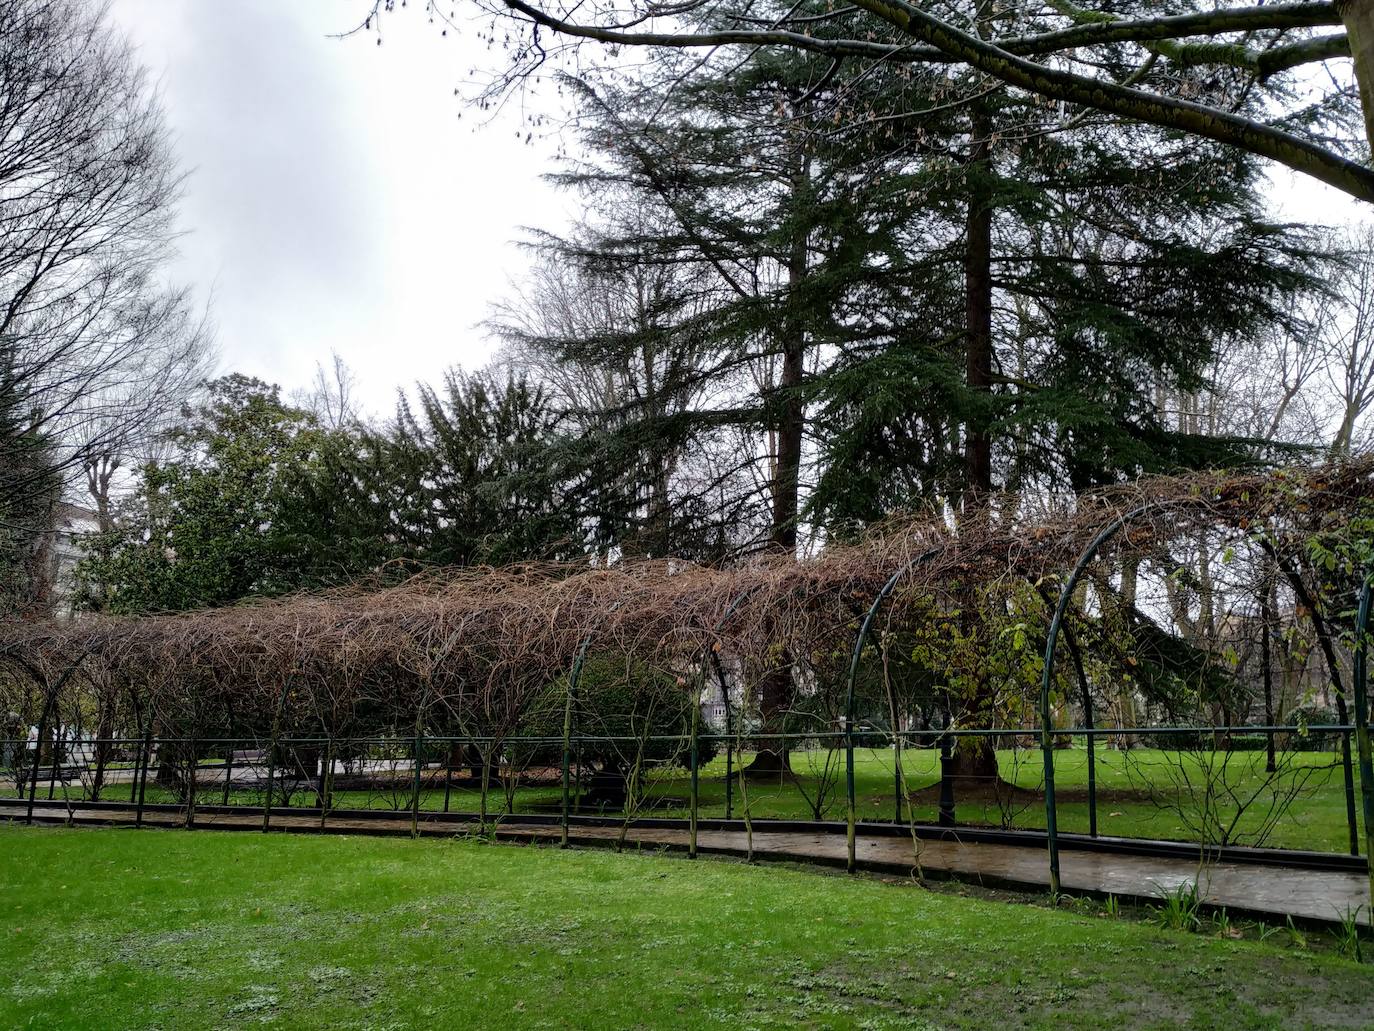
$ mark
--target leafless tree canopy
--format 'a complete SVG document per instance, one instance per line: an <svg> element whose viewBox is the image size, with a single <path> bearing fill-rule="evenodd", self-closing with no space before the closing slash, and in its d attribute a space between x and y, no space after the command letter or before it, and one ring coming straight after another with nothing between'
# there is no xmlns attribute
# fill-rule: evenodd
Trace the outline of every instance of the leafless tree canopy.
<svg viewBox="0 0 1374 1031"><path fill-rule="evenodd" d="M177 403L203 374L208 347L204 321L193 315L186 292L168 287L161 278L174 239L173 214L181 180L169 150L165 122L153 90L127 44L112 30L103 5L71 0L18 0L0 5L0 395L23 399L27 422L15 432L56 444L58 470L68 474L89 466L92 486L138 453L134 432ZM11 502L31 484L5 481L4 487Z"/></svg>

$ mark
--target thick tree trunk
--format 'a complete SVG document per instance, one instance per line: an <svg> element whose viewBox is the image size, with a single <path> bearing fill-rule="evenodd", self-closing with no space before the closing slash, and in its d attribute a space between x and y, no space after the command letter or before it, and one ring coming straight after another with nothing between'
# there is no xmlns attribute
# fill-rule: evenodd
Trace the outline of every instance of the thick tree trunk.
<svg viewBox="0 0 1374 1031"><path fill-rule="evenodd" d="M788 309L779 340L782 361L775 409L777 450L772 497L771 543L780 551L795 557L798 538L799 500L799 478L805 422L804 400L802 394L806 340L806 330L800 294L808 272L808 243L805 229L795 231L788 260ZM793 699L793 683L790 656L785 650L778 666L763 677L760 684L760 713L765 732L781 732ZM764 738L753 762L740 773L749 776L782 776L790 771L787 744L781 741L770 742ZM802 154L792 185L793 205L806 204L809 181L809 158Z"/></svg>
<svg viewBox="0 0 1374 1031"><path fill-rule="evenodd" d="M989 118L980 110L973 119L974 142L969 165L969 204L966 223L967 237L965 261L966 315L966 382L970 391L979 394L990 391L993 367L991 244L992 212L987 202L987 136L990 131ZM991 437L981 413L974 412L967 422L965 446L965 507L972 507L992 489Z"/></svg>
<svg viewBox="0 0 1374 1031"><path fill-rule="evenodd" d="M990 391L993 371L992 309L993 295L992 270L992 210L990 183L990 139L993 129L991 115L985 103L980 101L973 104L970 120L970 145L966 173L968 204L966 219L965 283L966 301L966 382L971 394L980 395ZM976 410L967 417L965 435L965 509L971 508L992 489L991 437L985 416ZM980 1L978 13L979 35L986 35L987 4Z"/></svg>
<svg viewBox="0 0 1374 1031"><path fill-rule="evenodd" d="M1374 147L1374 0L1336 0L1336 9L1346 29L1366 128L1367 141Z"/></svg>
<svg viewBox="0 0 1374 1031"><path fill-rule="evenodd" d="M991 114L983 102L974 102L970 120L970 147L966 168L967 208L964 270L966 302L966 383L971 393L982 394L991 390L993 364L992 313L992 209L990 183L990 138L993 130ZM969 412L965 424L965 469L964 498L965 518L986 518L979 509L993 488L991 436L983 412ZM991 738L960 738L952 756L952 777L992 785L998 781L998 769L995 748ZM967 699L966 727L989 728L993 721L986 685L980 685L974 697ZM987 2L979 2L978 25L979 35L986 35ZM975 620L980 607L975 601L964 609Z"/></svg>
<svg viewBox="0 0 1374 1031"><path fill-rule="evenodd" d="M973 781L985 787L989 787L996 783L999 777L999 771L995 749L992 739L987 737L966 737L960 739L953 753L952 776L957 780Z"/></svg>
<svg viewBox="0 0 1374 1031"><path fill-rule="evenodd" d="M1266 725L1273 727L1276 723L1273 688L1271 642L1271 636L1274 619L1273 591L1274 585L1272 578L1266 576L1261 588L1260 602L1261 616L1261 671L1263 686ZM1266 772L1276 772L1275 735L1270 730L1266 735Z"/></svg>

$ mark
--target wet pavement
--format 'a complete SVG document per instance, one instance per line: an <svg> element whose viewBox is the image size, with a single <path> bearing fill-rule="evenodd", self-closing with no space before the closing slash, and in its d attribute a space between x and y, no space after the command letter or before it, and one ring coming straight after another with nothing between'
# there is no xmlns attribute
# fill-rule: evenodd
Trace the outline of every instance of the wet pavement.
<svg viewBox="0 0 1374 1031"><path fill-rule="evenodd" d="M1249 862L1200 864L1194 859L1060 849L1061 885L1064 891L1145 902L1198 878L1204 901L1236 915L1330 923L1358 910L1361 923L1372 924L1368 880L1364 873ZM910 836L859 836L855 853L860 869L899 876L951 877L992 887L1034 891L1048 890L1048 857L1043 847L922 838L914 844ZM698 852L768 860L844 866L847 854L845 835L832 833L755 831L700 829ZM364 818L332 814L322 823L318 814L274 814L269 825L279 831L409 835L412 826L409 814ZM67 808L59 803L41 802L34 812L35 820L86 825L129 825L136 821L134 808ZM625 833L625 847L686 851L690 840L687 828L631 827ZM196 811L195 828L251 830L262 828L261 810L232 813ZM498 838L545 843L558 841L559 826L506 820L495 827ZM613 847L622 835L621 827L577 824L571 829L570 842L586 846ZM473 825L421 815L417 827L420 834L451 836L468 832ZM184 812L149 810L142 819L149 826L182 827ZM23 819L22 807L3 807L0 818Z"/></svg>

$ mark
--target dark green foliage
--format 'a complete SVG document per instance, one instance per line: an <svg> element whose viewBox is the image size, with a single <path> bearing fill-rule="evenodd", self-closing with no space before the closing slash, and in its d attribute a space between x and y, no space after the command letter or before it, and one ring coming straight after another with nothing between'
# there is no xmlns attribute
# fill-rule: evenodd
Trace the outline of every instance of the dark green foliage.
<svg viewBox="0 0 1374 1031"><path fill-rule="evenodd" d="M240 375L210 383L210 399L173 433L171 458L144 466L140 487L121 512L118 529L94 540L81 567L85 605L123 613L185 609L224 604L248 597L406 574L420 564L504 563L526 559L565 558L577 553L578 526L566 511L544 455L557 423L539 391L515 380L504 384L452 375L443 393L421 390L418 415L403 405L394 428L385 432L360 428L325 430L307 413L281 402L277 388Z"/></svg>
<svg viewBox="0 0 1374 1031"><path fill-rule="evenodd" d="M651 765L686 765L690 758L686 739L691 733L694 696L689 686L671 675L637 659L612 656L590 656L583 665L574 702L572 734L580 739L577 752L583 762L625 774L636 763ZM520 735L547 740L542 746L524 742L515 745L518 766L560 764L562 757L562 741L568 680L563 678L547 686L522 723ZM716 749L708 739L700 741L699 758L703 764L714 756ZM699 725L699 735L707 733L706 727Z"/></svg>
<svg viewBox="0 0 1374 1031"><path fill-rule="evenodd" d="M53 515L61 484L51 440L32 431L31 427L43 421L33 416L32 404L11 372L13 355L0 340L0 615L23 614L42 610L49 600Z"/></svg>
<svg viewBox="0 0 1374 1031"><path fill-rule="evenodd" d="M172 434L170 458L144 466L139 488L122 515L120 528L95 540L81 570L88 603L120 612L187 609L228 603L250 595L273 595L302 585L305 576L299 543L280 515L293 504L298 486L309 479L323 436L306 413L282 404L276 387L236 374L210 383L209 399Z"/></svg>
<svg viewBox="0 0 1374 1031"><path fill-rule="evenodd" d="M962 425L978 425L993 435L995 486L1017 489L1039 485L1080 489L1144 473L1253 463L1277 457L1270 446L1178 425L1160 399L1206 393L1208 368L1223 343L1292 324L1286 299L1311 286L1323 256L1312 233L1263 219L1256 164L1208 145L1174 140L1151 129L1087 124L1067 133L1032 134L1024 127L1047 119L1039 106L1000 94L991 100L993 124L1020 127L990 148L988 180L981 181L993 210L994 377L990 392L972 391L964 381L963 312L949 287L967 257L958 219L973 186L969 176L947 175L940 196L919 218L920 245L907 248L914 322L843 354L818 388L825 457L812 507L818 516L839 526L874 521L895 506L909 506L934 496L957 497L962 487ZM956 132L966 116L957 110L936 121L918 119L934 134Z"/></svg>
<svg viewBox="0 0 1374 1031"><path fill-rule="evenodd" d="M583 412L605 464L584 493L605 518L597 533L611 547L639 535L634 506L666 468L672 502L649 551L699 556L704 537L693 529L728 511L735 547L765 538L786 546L786 525L809 519L840 535L893 511L958 497L970 486L967 448L973 433L990 438L994 489L1081 489L1145 473L1261 463L1283 456L1264 442L1226 438L1175 417L1180 399L1204 396L1219 347L1292 323L1290 298L1315 286L1324 256L1312 233L1265 219L1257 163L1223 148L1150 128L1079 119L951 69L847 66L801 53L759 51L744 65L661 54L631 76L564 84L578 97L588 160L555 177L585 197L590 223L567 239L540 238L551 261L592 269L680 276L645 323L621 322L618 332L548 332L539 343L561 359L611 371L670 341L692 341L687 360L663 366L654 396L632 395L609 410ZM969 303L985 287L992 310L990 386L970 380ZM788 506L784 430L790 419L800 419L805 435L800 512ZM968 220L974 207L992 212L992 255L982 272L969 268ZM706 492L681 457L726 454L752 477L712 476ZM821 36L853 32L852 15L826 11L813 28ZM1035 12L1004 12L1030 33L1037 29ZM985 122L988 148L981 158L968 142ZM801 376L785 377L787 356L800 355Z"/></svg>
<svg viewBox="0 0 1374 1031"><path fill-rule="evenodd" d="M426 563L447 565L502 564L530 559L568 560L581 554L581 529L555 465L552 449L560 434L560 418L542 388L517 379L501 380L455 373L446 376L442 390L421 386L416 406L403 402L383 448L390 468L391 501L397 528L409 555Z"/></svg>

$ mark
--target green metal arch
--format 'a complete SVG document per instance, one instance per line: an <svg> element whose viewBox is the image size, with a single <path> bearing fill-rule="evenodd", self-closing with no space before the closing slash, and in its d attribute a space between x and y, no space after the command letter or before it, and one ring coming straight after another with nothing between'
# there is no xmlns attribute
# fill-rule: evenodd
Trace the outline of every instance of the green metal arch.
<svg viewBox="0 0 1374 1031"><path fill-rule="evenodd" d="M719 679L727 712L727 731L729 719L728 691L718 657L708 643L703 645L698 680L697 697L692 709L690 752L690 774L691 778L689 816L689 858L695 858L697 854L699 802L699 740L700 700L707 674L707 660L708 654ZM760 584L750 586L733 598L711 630L712 637L719 633L747 599L759 590ZM727 738L727 759L726 782L728 796L732 774L729 757L729 743Z"/></svg>
<svg viewBox="0 0 1374 1031"><path fill-rule="evenodd" d="M864 646L873 624L882 606L895 590L900 581L916 568L945 551L946 545L931 548L907 561L886 581L875 597L865 615L855 640L847 676L844 729L846 749L847 833L847 871L853 873L856 868L856 796L853 754L853 730L856 680Z"/></svg>
<svg viewBox="0 0 1374 1031"><path fill-rule="evenodd" d="M1062 586L1048 632L1042 674L1040 706L1041 724L1041 742L1044 766L1047 844L1049 860L1051 893L1057 895L1060 891L1060 872L1054 787L1053 728L1050 707L1050 695L1057 644L1062 623L1077 584L1089 564L1106 543L1133 520L1150 511L1178 506L1181 502L1172 501L1148 502L1127 511L1103 528L1080 555L1068 578Z"/></svg>
<svg viewBox="0 0 1374 1031"><path fill-rule="evenodd" d="M1356 639L1352 668L1355 733L1357 747L1366 843L1366 853L1370 890L1371 915L1374 915L1374 759L1371 755L1367 682L1367 637L1371 608L1371 597L1374 593L1374 569L1366 573L1361 589L1356 624Z"/></svg>

